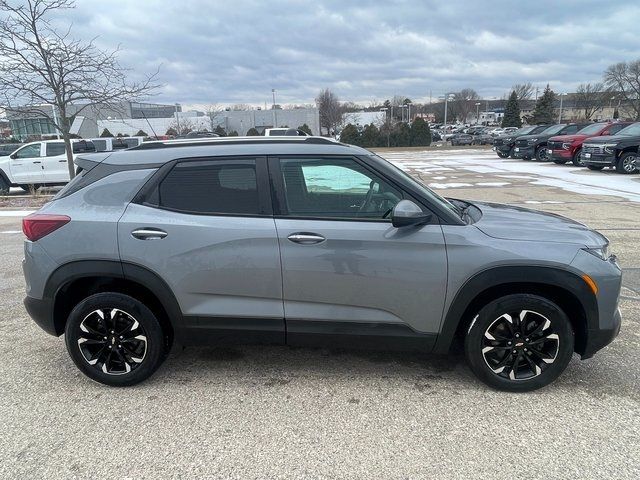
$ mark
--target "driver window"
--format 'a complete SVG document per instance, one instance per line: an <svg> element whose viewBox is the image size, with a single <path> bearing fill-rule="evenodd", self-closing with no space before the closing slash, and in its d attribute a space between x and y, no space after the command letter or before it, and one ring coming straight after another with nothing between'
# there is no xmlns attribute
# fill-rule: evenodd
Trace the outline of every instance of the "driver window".
<svg viewBox="0 0 640 480"><path fill-rule="evenodd" d="M327 218L382 219L388 218L392 209L403 197L400 191L352 159L281 159L281 167L284 179L286 203L289 215L310 217Z"/></svg>
<svg viewBox="0 0 640 480"><path fill-rule="evenodd" d="M39 157L41 156L41 144L39 143L28 145L19 150L15 154L15 158L20 159Z"/></svg>

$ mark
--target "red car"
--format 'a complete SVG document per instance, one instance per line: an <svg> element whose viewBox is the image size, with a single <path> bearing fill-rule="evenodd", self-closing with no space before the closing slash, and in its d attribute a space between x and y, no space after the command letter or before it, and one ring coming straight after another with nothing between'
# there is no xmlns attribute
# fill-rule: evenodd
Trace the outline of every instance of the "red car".
<svg viewBox="0 0 640 480"><path fill-rule="evenodd" d="M603 122L589 125L580 130L574 134L555 136L550 138L547 143L548 152L548 156L555 164L564 164L570 161L576 166L584 166L581 159L581 155L582 145L585 140L592 137L613 135L630 124L630 122Z"/></svg>

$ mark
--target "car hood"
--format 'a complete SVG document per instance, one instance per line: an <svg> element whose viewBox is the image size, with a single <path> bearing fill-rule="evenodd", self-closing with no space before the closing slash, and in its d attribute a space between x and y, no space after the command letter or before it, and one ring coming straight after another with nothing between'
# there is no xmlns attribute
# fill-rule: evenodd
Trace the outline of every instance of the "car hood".
<svg viewBox="0 0 640 480"><path fill-rule="evenodd" d="M587 143L592 144L597 144L616 143L622 141L627 140L634 137L626 135L615 135L611 136L601 136L593 137L589 138Z"/></svg>
<svg viewBox="0 0 640 480"><path fill-rule="evenodd" d="M586 135L580 135L574 134L572 135L562 135L554 136L549 138L549 141L572 142L578 140L584 140L589 137Z"/></svg>
<svg viewBox="0 0 640 480"><path fill-rule="evenodd" d="M516 137L516 140L525 140L534 139L547 138L551 136L548 134L542 135L544 134L534 134L532 135L528 135L520 136Z"/></svg>
<svg viewBox="0 0 640 480"><path fill-rule="evenodd" d="M578 244L590 247L598 247L608 243L608 239L601 234L580 223L560 215L513 206L501 204L478 202L472 204L481 210L483 216L473 225L489 236L502 239L543 242L566 243Z"/></svg>

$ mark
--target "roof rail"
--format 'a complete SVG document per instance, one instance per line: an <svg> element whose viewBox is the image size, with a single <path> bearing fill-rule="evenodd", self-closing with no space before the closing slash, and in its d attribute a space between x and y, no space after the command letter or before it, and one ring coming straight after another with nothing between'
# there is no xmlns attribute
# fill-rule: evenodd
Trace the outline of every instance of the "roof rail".
<svg viewBox="0 0 640 480"><path fill-rule="evenodd" d="M347 146L331 138L309 136L305 137L282 137L227 137L191 139L186 139L143 142L137 146L128 150L143 150L169 148L200 146L229 145L270 144L292 144L299 143Z"/></svg>

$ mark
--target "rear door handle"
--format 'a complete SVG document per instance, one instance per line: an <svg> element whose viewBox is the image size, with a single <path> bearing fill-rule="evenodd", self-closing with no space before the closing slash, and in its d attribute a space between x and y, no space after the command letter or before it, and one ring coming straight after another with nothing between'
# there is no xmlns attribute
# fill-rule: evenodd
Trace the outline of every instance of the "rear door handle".
<svg viewBox="0 0 640 480"><path fill-rule="evenodd" d="M140 228L140 229L133 230L131 234L134 238L142 240L156 240L165 238L168 234L164 231L160 229L154 228Z"/></svg>
<svg viewBox="0 0 640 480"><path fill-rule="evenodd" d="M40 161L34 161L31 163L38 164L43 163Z"/></svg>
<svg viewBox="0 0 640 480"><path fill-rule="evenodd" d="M327 239L321 235L313 233L305 232L298 232L290 235L286 238L292 242L304 245L319 244Z"/></svg>

